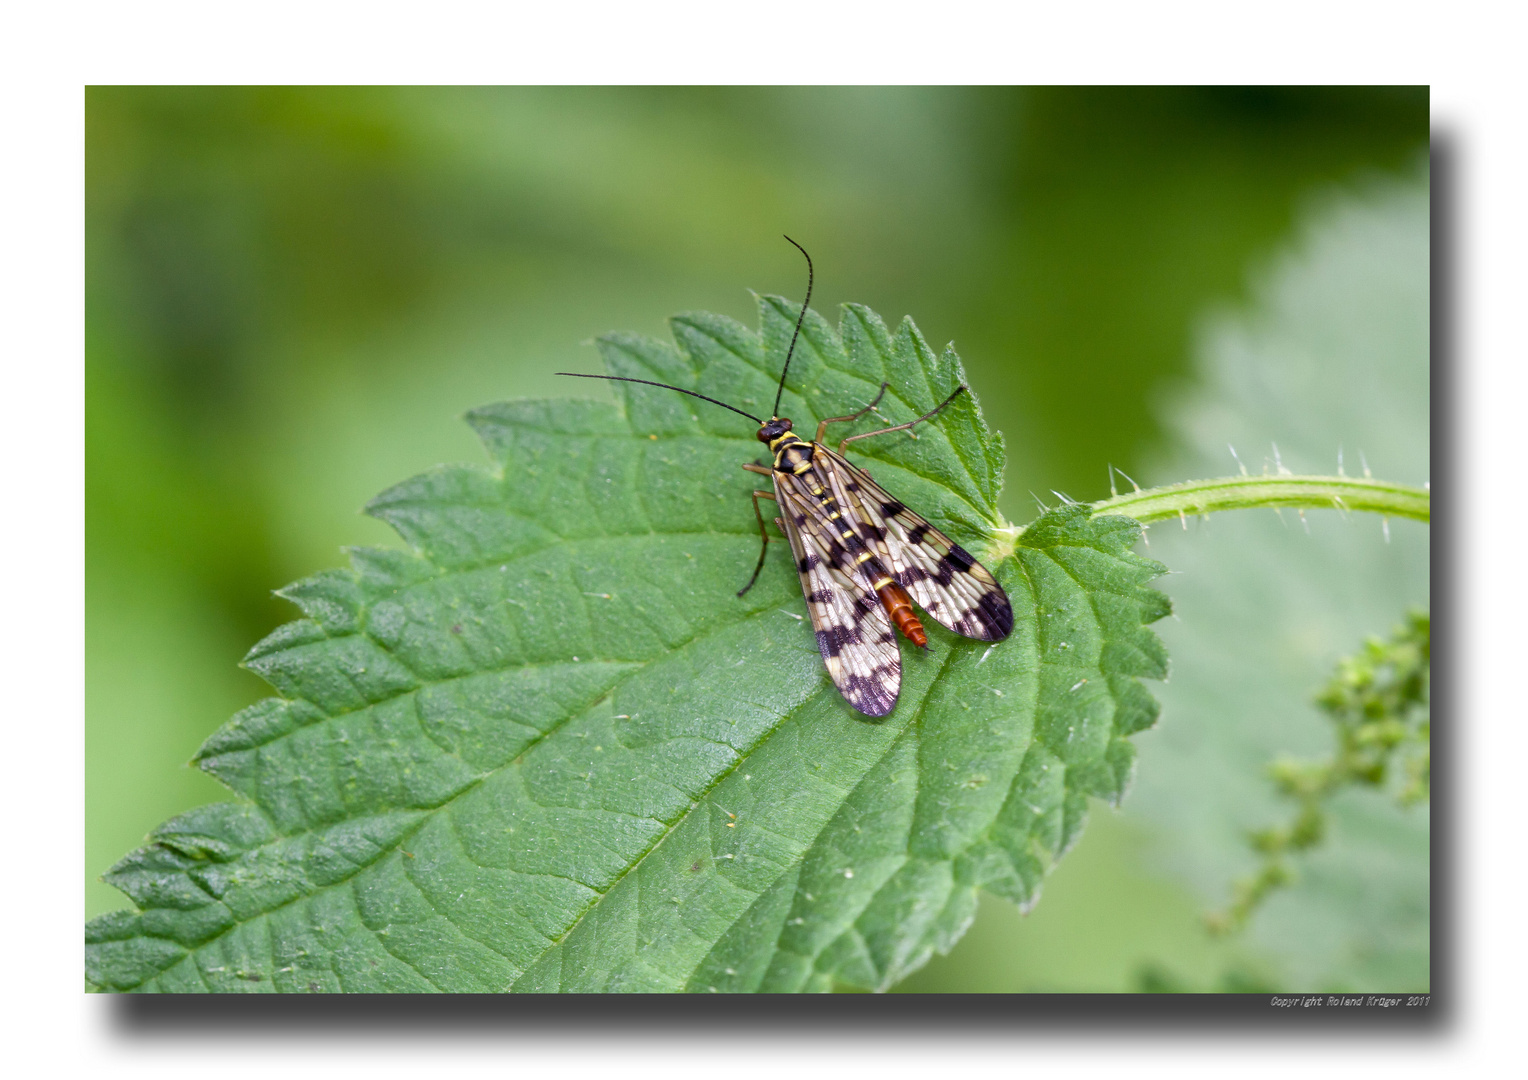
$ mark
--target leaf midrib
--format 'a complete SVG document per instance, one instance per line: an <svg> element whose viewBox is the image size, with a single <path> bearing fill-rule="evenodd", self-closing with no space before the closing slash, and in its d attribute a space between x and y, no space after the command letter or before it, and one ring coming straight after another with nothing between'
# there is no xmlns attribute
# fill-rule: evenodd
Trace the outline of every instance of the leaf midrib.
<svg viewBox="0 0 1528 1080"><path fill-rule="evenodd" d="M438 803L422 807L394 808L420 812L420 818L398 837L395 843L379 848L376 856L342 877L303 892L299 895L243 919L235 919L228 927L202 942L188 947L173 939L151 934L145 936L166 940L186 950L182 962L239 927L258 919L269 917L328 888L354 887L356 877L402 847L441 811L446 809L506 769L510 768L566 726L587 713L586 709L581 712L572 712L559 719L517 751L515 757L482 773ZM553 947L568 939L591 912L595 911L609 894L699 808L704 805L707 797L786 724L797 712L818 700L828 690L820 688L791 709L782 714L751 744L739 751L727 744L727 748L737 753L735 761L710 781L702 793L689 797L689 802L672 822L663 822L663 830L607 885L598 887L566 875L539 873L531 876L559 878L596 893L594 897L557 938L549 939ZM344 634L332 634L320 626L326 640L362 635L411 673L419 685L355 708L330 712L325 709L321 722L333 720L409 696L416 696L424 690L493 672L568 663L564 660L520 662L473 671L440 679L421 678L411 666L384 643L363 629ZM671 656L724 627L740 626L776 613L776 608L771 607L743 613L740 618L712 624L651 658L639 661L598 661L602 663L629 665L630 671L622 672L602 697L602 701L656 660ZM436 584L442 578L456 573L474 572L490 566L503 565L530 558L557 545L550 544L506 559L496 559L470 567L453 567L443 570L438 577L404 586L394 592L394 596ZM854 783L845 788L844 800L849 798L870 771L895 749L897 742L922 720L929 699L926 692L917 703L914 716L880 756L868 764L864 772ZM492 945L476 937L433 903L406 872L405 877L419 894L421 900L466 937L509 962L510 958ZM654 535L667 536L698 535L748 535L744 533L727 533L716 530L662 533L621 533L584 537L562 542L597 541ZM382 935L371 933L381 947L416 973L422 979L438 989L439 985L412 964L389 949ZM310 827L294 832L277 833L277 841L288 841L321 832L321 827ZM930 686L936 685L945 674L956 653L953 648L947 651ZM809 844L804 845L803 852L809 852L824 830L830 827L837 815L837 811L827 816ZM444 748L425 731L425 736L432 745L471 768L457 750ZM872 893L848 924L851 929L878 893ZM274 739L254 744L241 752L250 752L272 744L290 733L283 733ZM922 770L919 762L915 778L914 803L921 793ZM242 852L240 858L271 846L273 841ZM539 803L529 795L538 806L547 809L557 809L555 805ZM903 860L912 857L904 839ZM625 815L634 819L659 820L639 815ZM779 874L789 873L791 866L783 866ZM515 978L522 976L532 965L527 965ZM307 698L286 699L288 701L300 700L312 704ZM761 895L771 886L767 885L756 895ZM777 933L776 944L783 929L783 925ZM223 902L221 898L212 897L218 904ZM746 907L739 917L746 915ZM776 875L771 884L781 876ZM198 966L198 978L202 977ZM918 763L916 753L913 760Z"/></svg>
<svg viewBox="0 0 1528 1080"><path fill-rule="evenodd" d="M226 928L209 938L188 947L170 938L147 933L143 936L169 941L186 950L187 956L198 951L232 931L236 927L244 925L257 919L267 917L309 897L327 888L334 888L353 883L356 876L404 844L437 814L500 773L505 769L513 767L517 763L513 758L504 763L486 770L467 784L434 805L421 807L393 808L408 811L415 811L421 814L419 821L409 827L394 844L379 848L377 856L366 863L357 866L354 871L270 907L261 909L255 914L244 919L236 919ZM771 735L798 710L815 701L825 690L820 688L817 693L807 696L802 702L783 714L761 734L757 740L741 751L728 745L737 755L737 759L717 780L708 786L703 794L697 797L690 797L690 803L672 823L664 823L665 829L652 844L647 848L609 884L601 888L568 876L539 872L527 876L560 878L592 891L601 899L668 835L684 821L693 810L697 809L707 794L714 789L716 783L730 774ZM522 758L568 724L586 714L585 712L570 713L556 721L518 751L514 758ZM266 848L279 841L294 840L320 832L322 827L310 827L292 832L278 832L275 840L242 851L235 861ZM398 694L355 710L347 710L324 716L326 720L348 715L387 701L392 701L418 692L431 686L443 684L452 680L439 680ZM614 693L616 689L653 661L631 662L632 671L623 673L600 700ZM673 648L666 651L660 655L666 657L687 647L716 629L712 626L688 638ZM730 626L739 625L774 613L775 609L768 608L747 613L740 619L724 625ZM642 820L661 821L649 816L628 814L621 815ZM536 805L545 809L557 809L557 805L540 803L528 795ZM596 905L597 901L575 918L574 926ZM507 956L485 943L478 942L508 961ZM571 931L571 926L560 937L551 940L557 943L565 939ZM433 910L438 910L421 891L421 895ZM462 761L456 751L442 751ZM257 804L253 804L268 821L269 817ZM507 665L503 670L519 666L536 666L527 664L523 665ZM256 743L251 750L270 743ZM217 903L224 903L220 897L212 897ZM431 745L440 745L431 739ZM284 732L278 739L287 737ZM356 820L352 817L340 820ZM514 871L519 875L526 872ZM440 913L450 921L449 916ZM473 675L482 673L474 671Z"/></svg>

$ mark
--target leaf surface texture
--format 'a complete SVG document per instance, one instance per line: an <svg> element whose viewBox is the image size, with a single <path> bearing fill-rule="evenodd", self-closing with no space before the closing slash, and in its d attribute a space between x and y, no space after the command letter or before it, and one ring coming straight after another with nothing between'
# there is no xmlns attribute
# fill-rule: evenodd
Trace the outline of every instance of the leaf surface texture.
<svg viewBox="0 0 1528 1080"><path fill-rule="evenodd" d="M107 875L136 905L87 925L87 980L99 989L179 991L782 991L888 987L964 933L982 887L1027 905L1083 825L1090 795L1117 801L1133 770L1132 734L1153 724L1158 707L1136 678L1165 676L1167 655L1147 625L1169 609L1148 583L1163 568L1132 553L1137 524L1064 505L1015 535L995 509L1005 458L970 393L918 430L854 443L849 454L892 492L982 559L1007 589L1017 615L1013 635L994 647L932 628L926 654L904 645L902 698L889 718L871 722L848 707L826 677L784 541L773 543L759 585L739 600L759 543L741 463L761 458L751 425L732 413L670 391L615 383L620 405L584 400L512 401L469 414L494 464L440 467L383 492L367 509L396 528L410 550L355 549L349 569L326 571L282 590L306 615L265 638L245 659L279 694L242 712L205 742L196 761L240 797L172 819ZM908 319L892 334L868 308L846 305L838 329L809 312L781 409L808 436L819 418L853 412L890 382L881 410L893 424L927 412L965 379L955 352L933 353ZM609 373L668 382L767 414L796 311L783 298L761 298L761 332L708 313L673 318L674 343L617 333L598 342ZM831 438L885 425L873 415Z"/></svg>

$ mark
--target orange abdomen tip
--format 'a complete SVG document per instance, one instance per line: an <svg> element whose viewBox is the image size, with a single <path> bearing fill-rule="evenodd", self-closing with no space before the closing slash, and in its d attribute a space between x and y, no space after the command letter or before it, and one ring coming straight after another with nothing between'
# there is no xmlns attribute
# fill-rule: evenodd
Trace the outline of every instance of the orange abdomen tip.
<svg viewBox="0 0 1528 1080"><path fill-rule="evenodd" d="M913 612L909 595L898 583L891 582L879 589L877 595L896 629L905 637L918 647L927 647L927 637L922 624Z"/></svg>

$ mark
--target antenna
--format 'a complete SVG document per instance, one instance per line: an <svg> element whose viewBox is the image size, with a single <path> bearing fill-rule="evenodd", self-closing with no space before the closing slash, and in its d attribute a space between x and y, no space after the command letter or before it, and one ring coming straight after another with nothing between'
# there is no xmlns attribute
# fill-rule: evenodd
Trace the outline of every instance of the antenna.
<svg viewBox="0 0 1528 1080"><path fill-rule="evenodd" d="M744 416L759 424L764 424L761 419L725 403L698 393L669 385L640 379L605 375L572 373L555 373L559 375L574 377L603 379L609 381L625 381L674 390L715 404Z"/></svg>
<svg viewBox="0 0 1528 1080"><path fill-rule="evenodd" d="M811 259L803 247L788 236L783 237L801 252L807 261L809 277L806 295L788 350L786 360L782 372L773 409L772 416L778 416L780 402L789 366L797 339L801 329L810 299L813 285L814 273Z"/></svg>

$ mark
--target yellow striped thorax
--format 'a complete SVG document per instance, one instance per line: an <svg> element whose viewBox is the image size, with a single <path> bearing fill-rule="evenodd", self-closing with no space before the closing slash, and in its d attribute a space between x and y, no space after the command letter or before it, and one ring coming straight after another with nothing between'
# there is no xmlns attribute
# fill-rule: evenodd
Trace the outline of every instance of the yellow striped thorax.
<svg viewBox="0 0 1528 1080"><path fill-rule="evenodd" d="M767 444L775 456L774 469L780 472L803 474L810 469L813 455L813 444L800 438L791 430L792 422L789 418L776 417L761 425L756 436L760 441Z"/></svg>

